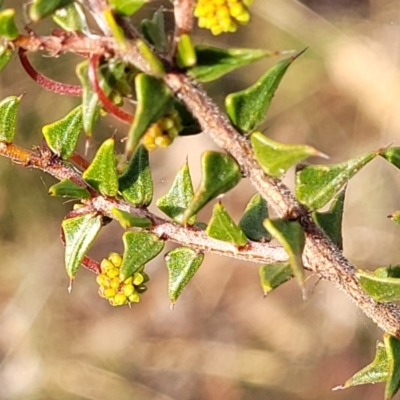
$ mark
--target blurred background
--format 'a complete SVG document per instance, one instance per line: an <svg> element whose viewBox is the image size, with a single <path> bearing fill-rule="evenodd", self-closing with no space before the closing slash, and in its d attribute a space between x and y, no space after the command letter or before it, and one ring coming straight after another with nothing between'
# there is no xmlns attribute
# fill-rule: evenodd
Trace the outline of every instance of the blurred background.
<svg viewBox="0 0 400 400"><path fill-rule="evenodd" d="M306 281L310 297L304 302L297 284L290 281L264 299L259 281L257 265L209 255L171 312L167 292L167 272L161 255L146 267L151 279L141 302L130 307L112 307L97 295L95 275L83 269L79 271L72 293L67 293L68 279L63 267L63 247L59 239L60 222L73 205L62 200L48 197L47 190L55 181L41 172L14 166L6 158L0 161L0 400L72 399L118 400L204 400L224 399L279 400L373 400L383 398L383 385L365 386L339 391L331 391L372 360L376 343L383 333L335 287L312 276ZM330 155L330 162L339 162L377 148L398 142L400 138L400 3L395 0L255 0L252 6L252 23L235 34L215 37L196 28L196 41L234 47L255 47L273 50L309 48L291 67L283 80L262 129L271 137L286 143L307 143ZM400 229L386 217L400 207L400 176L397 169L377 158L349 183L344 218L344 254L359 268L370 269L400 262ZM54 121L78 104L78 100L56 95L43 90L29 79L15 57L0 76L0 98L25 93L19 112L17 143L27 147L41 143L41 126ZM216 146L204 135L179 139L167 150L156 150L151 155L156 198L167 191L176 172L188 156L195 186L199 181L199 154ZM227 93L245 88L280 59L263 60L226 76L217 84L208 84L207 89L221 105ZM78 58L68 54L51 60L34 53L30 60L44 74L62 81L77 83L74 72ZM91 257L100 260L111 251L122 251L121 229L114 223L105 228L90 251ZM247 181L222 199L230 214L237 220L254 191ZM126 127L107 116L98 124L90 151L92 156L100 142L114 133L121 139L126 133ZM20 27L25 25L20 1L6 1L5 6L17 8ZM46 21L31 28L40 33L48 32L52 22ZM163 3L154 1L148 7L152 13ZM199 217L206 222L210 216L209 207ZM293 188L293 171L284 180ZM172 14L166 10L166 18L171 22Z"/></svg>

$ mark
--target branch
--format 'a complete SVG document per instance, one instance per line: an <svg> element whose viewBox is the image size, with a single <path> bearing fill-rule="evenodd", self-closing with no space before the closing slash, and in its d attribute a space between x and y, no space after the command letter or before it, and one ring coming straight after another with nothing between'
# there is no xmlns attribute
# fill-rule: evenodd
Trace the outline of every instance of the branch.
<svg viewBox="0 0 400 400"><path fill-rule="evenodd" d="M254 157L253 151L247 139L234 129L226 117L218 108L202 88L183 74L166 74L163 79L172 91L179 97L198 120L203 130L208 133L219 146L231 154L241 166L244 173L259 192L275 210L280 217L297 219L304 229L306 236L306 243L303 255L304 264L321 277L332 282L343 291L371 318L385 331L394 335L400 337L400 309L393 304L385 304L376 302L365 293L360 286L355 275L355 269L337 248L316 225L311 218L308 211L296 200L290 191L281 180L267 176L259 166ZM88 53L103 55L113 55L147 73L151 74L151 69L147 62L142 56L134 42L128 42L126 49L120 49L118 45L113 38L101 37L67 37L63 42L60 38L54 37L21 36L13 42L14 46L21 47L29 51L46 50L52 52L65 52Z"/></svg>

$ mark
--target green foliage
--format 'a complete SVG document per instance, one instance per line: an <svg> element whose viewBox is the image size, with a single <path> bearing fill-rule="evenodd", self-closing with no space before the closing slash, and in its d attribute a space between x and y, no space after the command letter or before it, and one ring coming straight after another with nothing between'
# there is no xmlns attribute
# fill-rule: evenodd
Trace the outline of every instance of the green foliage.
<svg viewBox="0 0 400 400"><path fill-rule="evenodd" d="M0 37L4 37L6 39L13 40L17 38L19 34L18 29L15 23L14 16L15 18L15 10L13 9L5 9L1 11L0 12Z"/></svg>
<svg viewBox="0 0 400 400"><path fill-rule="evenodd" d="M79 106L75 108L63 118L51 124L43 126L42 132L47 144L52 151L66 161L73 154L79 138L79 135L83 128L82 107Z"/></svg>
<svg viewBox="0 0 400 400"><path fill-rule="evenodd" d="M114 139L108 139L99 148L91 164L84 172L82 176L87 183L104 195L112 197L117 195L118 187L119 186L116 166L116 162L114 154Z"/></svg>
<svg viewBox="0 0 400 400"><path fill-rule="evenodd" d="M289 280L293 277L293 271L291 265L288 263L275 263L271 264L262 265L259 269L260 279L262 288L265 296L267 296L269 293Z"/></svg>
<svg viewBox="0 0 400 400"><path fill-rule="evenodd" d="M339 164L325 165L315 165L303 166L299 168L296 174L296 195L299 201L312 210L321 208L328 203L345 184L363 167L376 157L379 153L375 152L371 152L366 154Z"/></svg>
<svg viewBox="0 0 400 400"><path fill-rule="evenodd" d="M0 102L0 142L10 143L13 141L16 131L16 125L17 113L20 101L20 97L12 96L6 98Z"/></svg>
<svg viewBox="0 0 400 400"><path fill-rule="evenodd" d="M257 128L264 119L269 108L272 99L282 79L290 65L298 57L296 56L281 61L269 70L251 87L242 91L228 95L225 102L228 114L233 124L239 129L244 132L249 132Z"/></svg>
<svg viewBox="0 0 400 400"><path fill-rule="evenodd" d="M202 154L202 161L201 165L202 169L202 179L200 184L195 193L193 198L189 204L183 215L181 222L185 223L211 200L233 188L240 181L241 177L240 169L236 161L230 156L226 154L209 151Z"/></svg>
<svg viewBox="0 0 400 400"><path fill-rule="evenodd" d="M115 9L115 11L125 16L130 16L132 15L142 7L146 2L146 0L109 0L109 4Z"/></svg>
<svg viewBox="0 0 400 400"><path fill-rule="evenodd" d="M248 64L259 60L263 58L270 57L277 54L275 53L277 52L254 49L240 49L236 48L228 49L224 49L203 44L195 46L196 57L197 61L196 65L188 70L188 75L201 82L207 82L215 80L236 69Z"/></svg>
<svg viewBox="0 0 400 400"><path fill-rule="evenodd" d="M233 244L236 246L244 246L247 242L246 236L242 230L237 226L233 220L227 212L225 208L221 203L217 203L214 207L212 216L207 227L206 231L207 235L216 239L228 242Z"/></svg>
<svg viewBox="0 0 400 400"><path fill-rule="evenodd" d="M34 0L31 5L29 9L29 16L32 21L36 22L41 19L51 15L57 10L68 6L74 2L74 0Z"/></svg>
<svg viewBox="0 0 400 400"><path fill-rule="evenodd" d="M90 198L90 194L87 189L80 186L68 179L65 179L55 184L49 188L49 195L53 196L64 197L69 197L79 199L86 199Z"/></svg>
<svg viewBox="0 0 400 400"><path fill-rule="evenodd" d="M146 19L142 20L141 24L141 28L144 35L147 40L154 46L157 51L162 52L167 52L167 40L164 22L164 17L163 10L159 9L153 15L152 19Z"/></svg>
<svg viewBox="0 0 400 400"><path fill-rule="evenodd" d="M147 228L151 227L152 225L151 220L145 217L139 217L131 214L131 213L121 210L117 208L113 208L111 211L115 219L119 222L122 227L122 228L127 229L132 227Z"/></svg>
<svg viewBox="0 0 400 400"><path fill-rule="evenodd" d="M1 72L11 59L13 54L12 50L9 49L5 47L0 44L0 72Z"/></svg>
<svg viewBox="0 0 400 400"><path fill-rule="evenodd" d="M174 304L186 286L202 264L204 257L203 253L199 253L192 249L184 247L181 247L171 251L166 255L165 260L169 272L168 291L169 298L172 304Z"/></svg>
<svg viewBox="0 0 400 400"><path fill-rule="evenodd" d="M90 31L82 6L75 2L66 7L58 9L52 16L53 20L61 27L67 31L85 33L89 33Z"/></svg>
<svg viewBox="0 0 400 400"><path fill-rule="evenodd" d="M259 132L253 132L250 137L255 156L261 167L269 176L280 177L292 166L308 157L322 154L311 146L301 145L288 145L276 142Z"/></svg>

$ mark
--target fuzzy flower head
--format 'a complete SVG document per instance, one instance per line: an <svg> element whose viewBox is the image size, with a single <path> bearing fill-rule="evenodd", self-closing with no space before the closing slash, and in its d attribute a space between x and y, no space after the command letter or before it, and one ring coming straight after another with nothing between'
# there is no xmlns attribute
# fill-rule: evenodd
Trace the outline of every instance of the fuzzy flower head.
<svg viewBox="0 0 400 400"><path fill-rule="evenodd" d="M247 7L252 4L253 0L198 0L195 9L195 15L198 19L198 25L202 28L210 29L214 35L218 35L224 32L236 32L238 24L246 25L250 19L250 15Z"/></svg>

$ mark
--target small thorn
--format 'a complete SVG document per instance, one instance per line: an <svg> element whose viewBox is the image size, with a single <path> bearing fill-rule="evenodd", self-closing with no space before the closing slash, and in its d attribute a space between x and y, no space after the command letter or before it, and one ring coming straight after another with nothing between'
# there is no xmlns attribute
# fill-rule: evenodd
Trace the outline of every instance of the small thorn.
<svg viewBox="0 0 400 400"><path fill-rule="evenodd" d="M301 289L302 291L303 302L304 301L306 301L308 297L307 290L303 285Z"/></svg>
<svg viewBox="0 0 400 400"><path fill-rule="evenodd" d="M85 146L85 156L87 156L88 152L91 142L91 137L89 136L86 137Z"/></svg>
<svg viewBox="0 0 400 400"><path fill-rule="evenodd" d="M267 297L268 293L269 292L265 291L263 293L263 299L265 299Z"/></svg>
<svg viewBox="0 0 400 400"><path fill-rule="evenodd" d="M343 385L338 385L340 386L337 386L333 388L332 387L332 391L336 391L339 390L344 389L347 387Z"/></svg>
<svg viewBox="0 0 400 400"><path fill-rule="evenodd" d="M173 311L175 307L175 303L171 303L170 306L170 310Z"/></svg>
<svg viewBox="0 0 400 400"><path fill-rule="evenodd" d="M70 279L70 281L69 285L67 289L69 294L72 292L73 284L73 279Z"/></svg>

